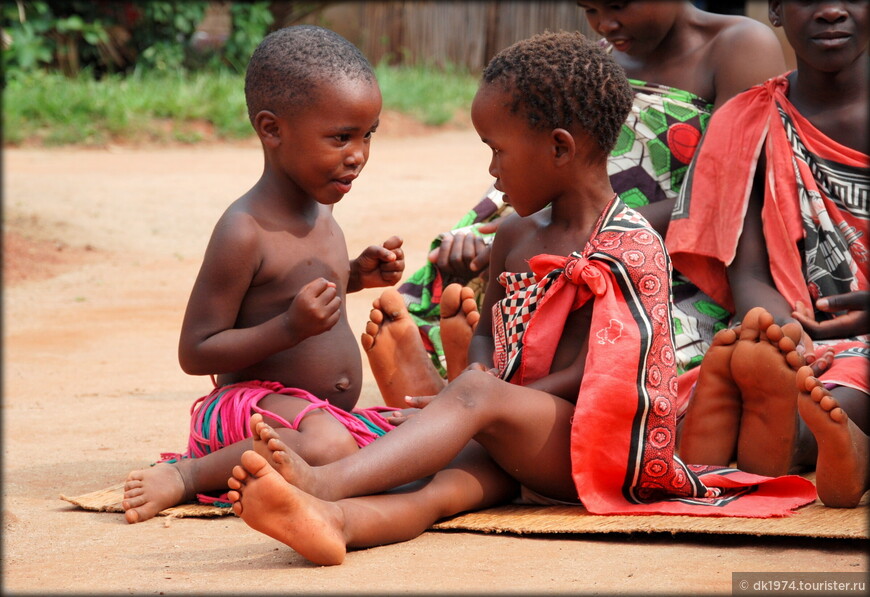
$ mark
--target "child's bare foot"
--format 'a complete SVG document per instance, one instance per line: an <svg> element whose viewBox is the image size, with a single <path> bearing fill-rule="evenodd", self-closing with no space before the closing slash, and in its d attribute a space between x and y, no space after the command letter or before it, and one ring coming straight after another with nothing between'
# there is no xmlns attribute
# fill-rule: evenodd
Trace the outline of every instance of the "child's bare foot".
<svg viewBox="0 0 870 597"><path fill-rule="evenodd" d="M293 472L292 460L288 453L292 454L299 460L305 462L302 458L293 452L282 440L274 428L265 422L261 414L255 412L250 418L250 428L252 433L253 449L259 455L287 481L292 483L295 478Z"/></svg>
<svg viewBox="0 0 870 597"><path fill-rule="evenodd" d="M820 499L826 506L855 508L870 485L868 474L869 457L868 438L849 418L832 395L812 374L812 369L806 365L797 372L798 410L801 417L815 437L818 448L816 468L816 487Z"/></svg>
<svg viewBox="0 0 870 597"><path fill-rule="evenodd" d="M346 552L346 542L343 532L343 514L339 506L334 503L321 500L289 484L257 452L247 451L241 455L241 464L233 468L233 476L228 481L229 490L228 495L234 512L252 528L284 543L315 564L324 565L336 565L342 563Z"/></svg>
<svg viewBox="0 0 870 597"><path fill-rule="evenodd" d="M275 429L265 422L259 413L255 413L251 418L250 424L253 438L253 451L265 460L267 464L273 467L284 480L309 494L325 499L332 499L332 495L328 488L322 488L319 483L313 467L283 442Z"/></svg>
<svg viewBox="0 0 870 597"><path fill-rule="evenodd" d="M739 389L731 378L731 359L737 338L737 332L733 329L724 329L716 334L702 361L695 390L690 401L680 433L680 458L688 463L726 466L731 463L735 452L742 408Z"/></svg>
<svg viewBox="0 0 870 597"><path fill-rule="evenodd" d="M177 465L165 463L159 463L150 468L132 471L128 476L124 485L124 498L121 504L125 511L125 518L128 523L135 523L144 521L154 517L162 510L179 504L193 498L192 492L186 491L184 478Z"/></svg>
<svg viewBox="0 0 870 597"><path fill-rule="evenodd" d="M796 325L778 326L769 312L762 308L753 308L744 317L731 361L732 378L739 388L742 398L742 409L737 446L737 467L747 472L768 476L787 474L793 463L797 432L797 403L792 389L797 369L806 363L796 349L800 341L801 327Z"/></svg>
<svg viewBox="0 0 870 597"><path fill-rule="evenodd" d="M455 283L447 286L443 291L440 306L440 327L441 339L446 361L447 380L451 381L461 373L468 365L468 349L472 336L480 317L473 289Z"/></svg>
<svg viewBox="0 0 870 597"><path fill-rule="evenodd" d="M410 315L402 297L395 289L389 288L375 301L364 333L361 337L361 342L386 405L401 408L407 407L404 397L410 395L435 395L444 387L444 382L438 373L424 347L417 327Z"/></svg>

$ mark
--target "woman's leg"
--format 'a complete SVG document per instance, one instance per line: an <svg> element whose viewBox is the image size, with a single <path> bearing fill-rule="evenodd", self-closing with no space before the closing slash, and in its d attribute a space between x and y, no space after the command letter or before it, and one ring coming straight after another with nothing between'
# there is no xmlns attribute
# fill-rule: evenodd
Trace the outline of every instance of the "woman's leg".
<svg viewBox="0 0 870 597"><path fill-rule="evenodd" d="M868 396L853 389L840 387L830 391L812 375L811 367L803 367L798 371L796 380L798 392L797 405L801 417L813 434L817 448L816 473L816 485L821 502L832 507L856 507L870 485L870 474L867 467L870 462L870 441L866 432L854 423L841 402L837 398L837 392L848 401L856 399L866 408ZM855 392L863 396L854 396Z"/></svg>

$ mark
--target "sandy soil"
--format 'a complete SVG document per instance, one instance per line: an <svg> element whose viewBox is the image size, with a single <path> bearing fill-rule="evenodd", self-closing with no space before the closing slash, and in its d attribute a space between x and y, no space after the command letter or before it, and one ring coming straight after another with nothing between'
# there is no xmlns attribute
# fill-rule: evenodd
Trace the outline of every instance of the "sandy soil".
<svg viewBox="0 0 870 597"><path fill-rule="evenodd" d="M189 404L209 388L209 380L184 375L175 358L181 317L212 226L227 204L254 183L262 168L260 148L252 143L188 147L80 149L8 149L4 151L3 500L3 588L6 593L155 594L224 593L440 593L731 593L731 572L758 571L867 572L867 558L860 542L700 535L593 535L542 537L430 532L411 542L351 553L342 567L314 567L285 546L248 528L239 518L154 520L138 525L125 524L122 515L81 511L58 498L107 487L123 479L128 471L151 463L161 451L180 450L186 441ZM431 237L457 220L487 186L488 150L468 128L435 132L389 120L378 134L366 172L336 209L352 254L397 232L404 236L408 264L421 264ZM357 332L363 328L375 290L348 296L348 310ZM362 405L378 403L377 390L368 372Z"/></svg>

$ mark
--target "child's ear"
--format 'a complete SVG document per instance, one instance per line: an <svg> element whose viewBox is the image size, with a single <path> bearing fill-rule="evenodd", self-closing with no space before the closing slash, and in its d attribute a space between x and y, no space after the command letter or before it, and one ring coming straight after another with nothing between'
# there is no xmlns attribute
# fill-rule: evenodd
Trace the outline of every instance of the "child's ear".
<svg viewBox="0 0 870 597"><path fill-rule="evenodd" d="M262 110L255 115L253 123L254 128L262 143L268 147L277 147L280 143L281 138L279 125L277 116L272 112L268 110Z"/></svg>
<svg viewBox="0 0 870 597"><path fill-rule="evenodd" d="M552 131L551 136L551 143L553 155L556 165L560 165L568 163L572 161L576 152L576 143L573 135L566 130L561 128L557 128Z"/></svg>

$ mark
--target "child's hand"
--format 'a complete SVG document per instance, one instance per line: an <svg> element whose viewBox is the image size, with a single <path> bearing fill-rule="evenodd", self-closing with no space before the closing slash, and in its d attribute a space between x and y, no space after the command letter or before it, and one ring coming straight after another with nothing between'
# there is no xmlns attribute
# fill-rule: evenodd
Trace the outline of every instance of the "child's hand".
<svg viewBox="0 0 870 597"><path fill-rule="evenodd" d="M351 271L347 291L351 292L366 288L389 286L396 284L401 278L404 268L404 253L401 247L403 242L401 238L394 236L384 242L382 246L370 246L363 251L358 258L351 262Z"/></svg>
<svg viewBox="0 0 870 597"><path fill-rule="evenodd" d="M475 361L468 364L466 368L462 371L469 371L473 370L480 371L487 373L495 377L499 377L499 370L495 367L490 367L483 363Z"/></svg>
<svg viewBox="0 0 870 597"><path fill-rule="evenodd" d="M416 408L408 408L390 412L384 415L384 417L391 425L397 426L406 421L412 416L418 413L420 409Z"/></svg>
<svg viewBox="0 0 870 597"><path fill-rule="evenodd" d="M286 313L286 323L288 331L295 339L297 343L309 337L320 334L332 328L339 321L341 301L335 283L330 282L323 278L317 278L304 286L291 302Z"/></svg>
<svg viewBox="0 0 870 597"><path fill-rule="evenodd" d="M435 397L435 395L429 395L427 396L405 396L405 401L411 408L419 410L423 408L429 404Z"/></svg>
<svg viewBox="0 0 870 597"><path fill-rule="evenodd" d="M445 233L441 235L441 244L429 253L428 260L435 265L446 279L464 284L479 276L488 268L491 250L491 239L486 240L481 236L470 231L459 231L451 233ZM495 233L502 217L480 225L476 229L483 234Z"/></svg>

